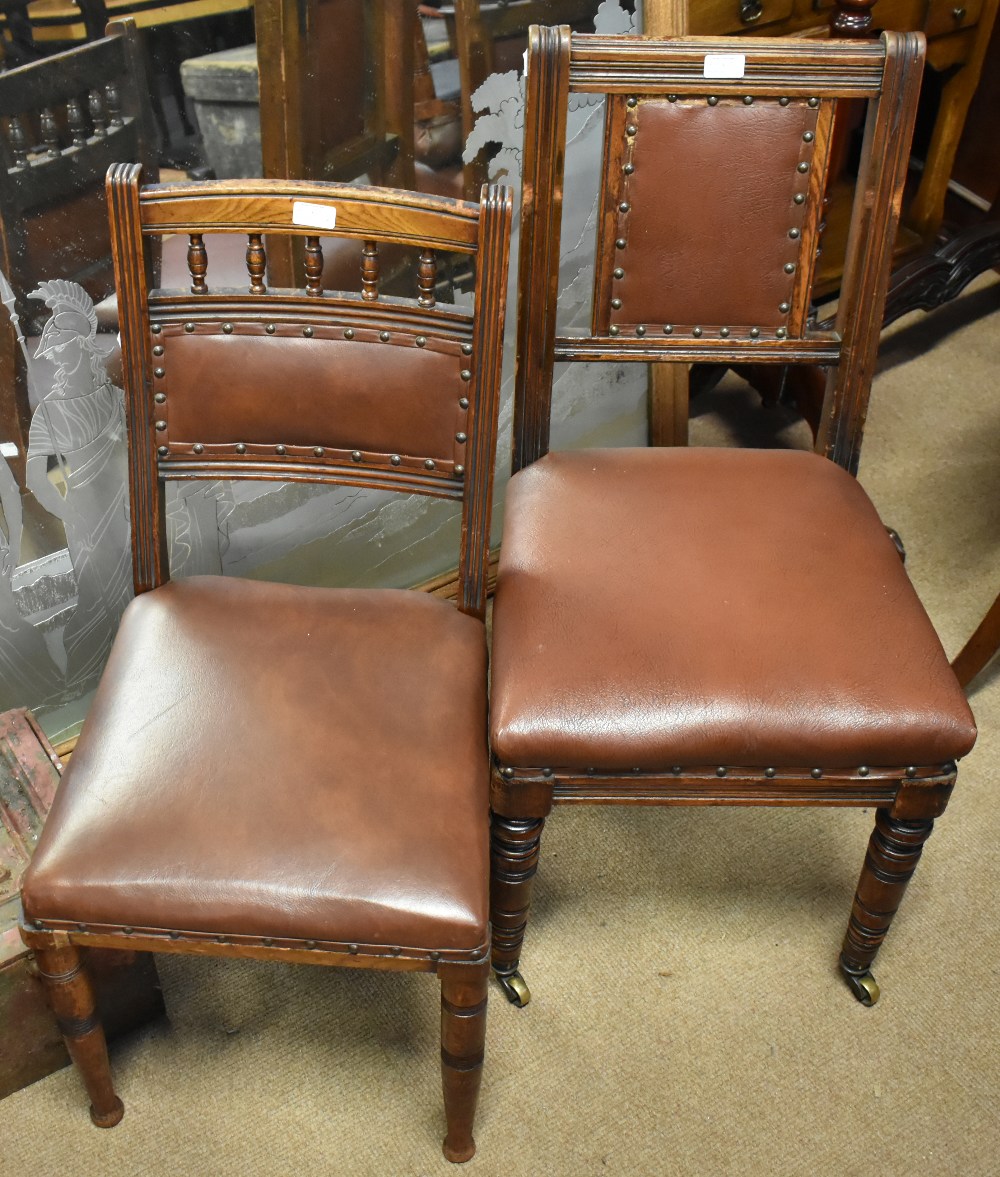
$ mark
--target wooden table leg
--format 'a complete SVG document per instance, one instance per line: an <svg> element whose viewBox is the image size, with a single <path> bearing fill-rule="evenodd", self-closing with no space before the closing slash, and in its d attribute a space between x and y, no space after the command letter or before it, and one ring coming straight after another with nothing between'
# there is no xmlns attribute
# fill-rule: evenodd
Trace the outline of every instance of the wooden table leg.
<svg viewBox="0 0 1000 1177"><path fill-rule="evenodd" d="M1000 648L1000 596L999 594L981 623L951 665L961 685L965 688L986 665Z"/></svg>

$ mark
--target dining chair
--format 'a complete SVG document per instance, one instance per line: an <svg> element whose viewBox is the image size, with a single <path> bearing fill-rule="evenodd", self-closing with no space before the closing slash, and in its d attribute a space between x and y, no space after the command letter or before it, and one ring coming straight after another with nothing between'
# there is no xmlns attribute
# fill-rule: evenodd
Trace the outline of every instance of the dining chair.
<svg viewBox="0 0 1000 1177"><path fill-rule="evenodd" d="M33 949L63 1034L89 1093L94 1124L110 1128L123 1116L79 950L116 948L437 974L441 982L443 1079L449 1161L466 1161L475 1151L472 1130L483 1057L488 969L488 754L486 738L486 574L511 202L505 188L485 187L479 205L385 189L275 179L141 186L141 167L119 163L108 174L108 194L123 337L135 589L75 752L23 883L23 940ZM221 478L302 481L449 499L462 508L458 608L416 590L311 588L226 577L170 579L164 525L165 481ZM148 243L168 231L189 236L190 288L151 289ZM304 289L267 289L264 232L306 238ZM475 310L434 300L435 254L440 249L467 255L475 266ZM379 293L379 243L394 242L420 251L416 298L385 298ZM355 242L362 282L359 294L323 290L320 230ZM217 289L203 239L210 232L242 235L247 242L247 287Z"/></svg>
<svg viewBox="0 0 1000 1177"><path fill-rule="evenodd" d="M534 28L527 63L513 475L507 496L494 614L491 702L493 967L509 999L522 1006L531 996L518 968L544 822L554 804L870 806L878 812L839 961L844 977L865 1005L879 998L871 967L936 817L942 814L955 781L955 762L974 745L975 723L890 537L855 477L924 57L922 35L885 33L875 42L637 38L570 34L567 28ZM553 364L577 361L806 363L826 367L824 413L815 453L709 448L549 451ZM604 98L604 129L591 326L571 334L558 332L560 224L569 95ZM867 99L866 125L836 323L830 331L810 326L810 299L835 109L844 100Z"/></svg>
<svg viewBox="0 0 1000 1177"><path fill-rule="evenodd" d="M29 340L38 336L45 311L29 297L41 281L57 278L77 281L97 303L113 292L113 275L103 179L111 162L125 158L143 162L150 171L155 167L156 138L148 108L143 56L134 20L112 24L106 37L0 74L0 268L10 285L17 322L0 310L0 440L15 442L20 452L12 464L22 486L32 407L29 401L27 366L19 335Z"/></svg>

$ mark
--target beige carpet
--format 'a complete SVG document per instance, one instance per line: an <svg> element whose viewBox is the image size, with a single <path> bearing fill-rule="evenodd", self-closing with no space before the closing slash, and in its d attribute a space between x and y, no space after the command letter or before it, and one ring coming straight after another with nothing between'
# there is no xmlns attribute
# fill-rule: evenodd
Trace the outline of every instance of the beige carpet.
<svg viewBox="0 0 1000 1177"><path fill-rule="evenodd" d="M872 818L871 812L560 809L548 826L525 965L535 1000L522 1012L494 999L477 1133L480 1152L465 1172L502 1177L542 1174L962 1175L1000 1174L1000 967L997 779L1000 667L972 695L983 734L919 868L877 967L883 1001L869 1011L852 1000L834 966ZM66 1070L0 1103L0 1173L113 1175L445 1174L437 1063L437 993L432 978L160 958L170 1021L115 1049L113 1062L127 1118L111 1133L91 1128L76 1077ZM861 473L883 515L906 539L911 573L951 655L956 652L1000 587L1000 283L985 279L952 308L902 324L885 340ZM773 429L772 444L804 444L805 432L778 413L745 413L739 384L696 407L695 441L747 440Z"/></svg>

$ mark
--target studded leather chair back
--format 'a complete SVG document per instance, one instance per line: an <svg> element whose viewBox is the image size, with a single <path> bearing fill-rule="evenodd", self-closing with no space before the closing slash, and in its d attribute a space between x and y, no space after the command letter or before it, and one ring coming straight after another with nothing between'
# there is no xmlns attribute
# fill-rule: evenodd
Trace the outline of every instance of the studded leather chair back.
<svg viewBox="0 0 1000 1177"><path fill-rule="evenodd" d="M497 418L510 195L504 188L484 188L480 205L383 189L276 180L235 181L141 187L141 168L120 164L109 173L108 186L122 322L128 409L135 583L139 593L168 579L162 520L163 480L218 478L302 480L388 489L459 500L463 503L460 609L482 616L485 606L485 555ZM151 290L142 247L152 236L177 232L189 234L190 290ZM304 290L268 290L263 233L306 237ZM357 240L361 293L323 292L320 232ZM207 233L241 233L247 237L247 288L215 289L204 238ZM475 310L436 303L436 250L467 255L476 262ZM378 244L387 242L421 251L414 298L386 298L379 293Z"/></svg>
<svg viewBox="0 0 1000 1177"><path fill-rule="evenodd" d="M584 360L829 364L830 368L818 448L852 471L856 469L923 63L924 43L921 35L886 33L875 43L707 38L669 41L573 34L566 27L532 29L528 62L515 425L515 471L547 452L553 363ZM557 334L558 258L568 95L605 95L605 134L591 328L581 336ZM868 112L837 319L831 332L810 328L809 316L816 257L821 241L833 122L839 101L868 98Z"/></svg>

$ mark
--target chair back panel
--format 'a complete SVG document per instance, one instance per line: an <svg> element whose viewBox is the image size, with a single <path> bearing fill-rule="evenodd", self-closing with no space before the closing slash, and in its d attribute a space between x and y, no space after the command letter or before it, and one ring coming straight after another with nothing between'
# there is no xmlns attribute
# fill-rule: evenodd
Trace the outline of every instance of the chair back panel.
<svg viewBox="0 0 1000 1177"><path fill-rule="evenodd" d="M358 309L345 302L343 314L323 317L302 313L299 322L260 322L249 299L231 321L199 319L188 332L183 321L163 322L154 344L163 349L154 370L157 393L164 397L157 423L163 425L159 445L169 447L169 457L191 457L197 444L207 455L236 460L238 444L257 459L274 457L276 446L282 445L289 460L315 460L318 447L332 460L345 463L358 453L366 464L388 468L393 459L422 476L430 470L449 475L463 463L469 411L460 407L469 387L462 375L470 358L462 352L463 343L471 344L471 331L440 330L430 314L423 323L387 331L350 313Z"/></svg>
<svg viewBox="0 0 1000 1177"><path fill-rule="evenodd" d="M390 190L300 181L256 180L141 187L141 167L117 164L108 175L129 423L134 575L140 593L168 578L163 525L164 479L300 480L387 489L459 500L463 505L460 608L480 614L484 611L493 465L496 438L511 200L504 188L484 188L480 205ZM304 290L267 289L264 236L279 233L306 238ZM152 288L149 243L172 231L189 234L190 289L179 291ZM221 233L245 233L248 290L210 288L211 260L204 237ZM322 234L359 240L361 294L323 291ZM472 257L476 276L475 310L436 302L436 253L439 249ZM384 297L379 290L379 247L386 242L420 249L414 297Z"/></svg>
<svg viewBox="0 0 1000 1177"><path fill-rule="evenodd" d="M922 35L885 33L879 42L835 42L806 39L651 38L574 34L568 28L533 27L530 33L526 93L513 465L516 472L548 449L553 367L559 361L775 363L815 363L829 366L818 449L851 470L856 470L925 53ZM591 329L558 334L558 270L569 95L601 95L607 101ZM835 330L809 327L811 289L822 232L834 114L840 99L867 99L868 109Z"/></svg>
<svg viewBox="0 0 1000 1177"><path fill-rule="evenodd" d="M834 102L802 99L697 97L643 98L615 94L607 101L603 196L594 301L594 334L633 337L650 332L704 338L776 338L802 336L817 245L818 224L808 215L810 182L825 184L828 128Z"/></svg>

